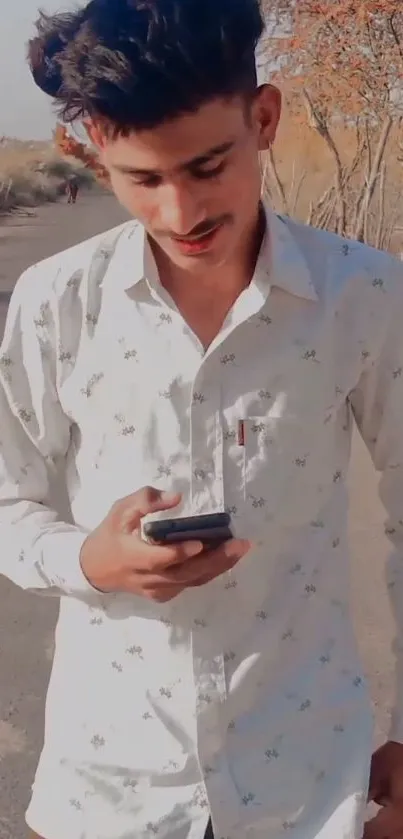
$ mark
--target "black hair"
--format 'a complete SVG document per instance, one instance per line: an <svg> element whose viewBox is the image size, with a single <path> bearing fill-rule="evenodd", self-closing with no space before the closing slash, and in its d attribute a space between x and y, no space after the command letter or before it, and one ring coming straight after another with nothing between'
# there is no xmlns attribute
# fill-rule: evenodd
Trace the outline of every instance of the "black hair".
<svg viewBox="0 0 403 839"><path fill-rule="evenodd" d="M92 0L86 6L74 12L49 16L42 12L36 24L37 35L28 44L28 59L34 80L39 87L54 99L60 118L67 123L88 117L104 121L117 133L153 128L167 120L197 109L209 100L254 92L257 86L255 50L264 28L259 0Z"/></svg>

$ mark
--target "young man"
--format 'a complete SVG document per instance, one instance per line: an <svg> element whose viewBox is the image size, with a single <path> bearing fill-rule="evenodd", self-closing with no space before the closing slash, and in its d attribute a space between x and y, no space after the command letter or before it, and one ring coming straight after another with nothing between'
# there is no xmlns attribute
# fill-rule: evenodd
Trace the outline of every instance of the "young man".
<svg viewBox="0 0 403 839"><path fill-rule="evenodd" d="M369 698L356 651L348 606L348 551L346 541L346 485L353 420L357 423L379 470L395 553L390 585L401 618L403 506L403 271L394 258L278 217L260 203L259 151L275 140L281 95L270 86L257 87L253 53L263 28L257 0L95 0L79 12L41 20L29 55L35 82L58 102L64 119L84 119L117 195L136 220L31 268L19 282L11 303L1 357L1 570L23 588L62 597L55 658L47 702L45 743L26 820L44 839L198 839L213 832L216 839L361 839L370 772L372 725ZM390 740L373 758L370 797L385 806L365 830L366 839L397 839L403 835L403 699L400 681ZM210 552L195 541L172 547L152 546L141 537L143 517L204 514L229 510L235 539ZM53 486L64 475L72 516L57 512Z"/></svg>

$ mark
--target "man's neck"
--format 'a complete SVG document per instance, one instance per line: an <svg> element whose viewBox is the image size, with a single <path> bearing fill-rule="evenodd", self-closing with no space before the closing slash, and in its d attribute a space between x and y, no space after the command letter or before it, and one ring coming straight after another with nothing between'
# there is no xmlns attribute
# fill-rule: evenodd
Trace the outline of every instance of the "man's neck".
<svg viewBox="0 0 403 839"><path fill-rule="evenodd" d="M240 295L249 285L253 277L262 243L266 230L266 221L264 211L261 206L256 217L237 243L237 247L228 263L200 274L192 274L173 265L157 247L153 248L161 283L170 295L187 323L206 348L212 342L218 333L227 315Z"/></svg>
<svg viewBox="0 0 403 839"><path fill-rule="evenodd" d="M235 300L250 283L252 279L266 229L266 220L263 207L259 207L258 213L237 243L237 247L231 255L231 259L222 265L203 271L191 273L173 264L157 247L153 246L153 250L159 273L161 283L178 305L181 300L192 298L198 302L204 300L209 301L213 295L216 301L221 298L226 300L232 296Z"/></svg>

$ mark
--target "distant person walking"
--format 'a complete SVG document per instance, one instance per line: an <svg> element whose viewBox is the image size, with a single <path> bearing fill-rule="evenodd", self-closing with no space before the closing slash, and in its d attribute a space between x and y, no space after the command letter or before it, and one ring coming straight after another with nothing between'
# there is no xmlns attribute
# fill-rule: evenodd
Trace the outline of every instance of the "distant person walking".
<svg viewBox="0 0 403 839"><path fill-rule="evenodd" d="M77 199L79 190L78 182L74 179L75 180L69 180L67 184L67 188L68 204L76 204Z"/></svg>

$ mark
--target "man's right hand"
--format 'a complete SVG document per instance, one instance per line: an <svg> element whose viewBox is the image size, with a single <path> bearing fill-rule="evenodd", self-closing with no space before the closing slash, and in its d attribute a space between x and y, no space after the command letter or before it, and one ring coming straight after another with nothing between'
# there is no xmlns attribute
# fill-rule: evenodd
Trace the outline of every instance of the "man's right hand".
<svg viewBox="0 0 403 839"><path fill-rule="evenodd" d="M111 510L99 527L90 534L83 545L80 559L83 572L91 585L102 593L131 593L161 603L170 601L187 588L202 585L230 570L251 548L250 542L241 540L230 540L217 549L206 551L200 541L192 541L166 546L151 545L141 538L141 520L146 515L175 508L182 498L179 494L163 493L149 486L115 503Z"/></svg>

